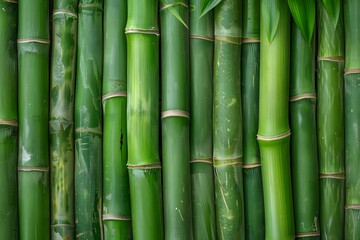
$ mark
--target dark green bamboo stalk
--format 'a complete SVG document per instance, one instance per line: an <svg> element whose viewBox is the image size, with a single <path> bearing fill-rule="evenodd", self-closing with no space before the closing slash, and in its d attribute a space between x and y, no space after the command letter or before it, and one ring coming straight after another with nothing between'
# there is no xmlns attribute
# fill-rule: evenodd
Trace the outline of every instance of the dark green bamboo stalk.
<svg viewBox="0 0 360 240"><path fill-rule="evenodd" d="M265 238L264 206L263 197L263 191L261 173L261 167L259 150L256 136L258 128L259 116L259 86L260 52L260 0L243 0L243 31L242 60L241 64L242 68L241 74L242 88L242 95L244 151L244 163L243 167L244 187L245 224L246 235L246 239L253 240L260 240Z"/></svg>
<svg viewBox="0 0 360 240"><path fill-rule="evenodd" d="M293 21L292 30L291 64L290 97L291 127L292 131L291 144L292 178L293 184L294 204L295 226L296 235L298 239L320 239L319 210L319 189L318 166L317 148L316 127L316 103L315 80L315 38L313 35L310 45L305 39L299 27Z"/></svg>
<svg viewBox="0 0 360 240"><path fill-rule="evenodd" d="M165 233L165 239L192 239L191 191L190 184L190 171L189 112L190 108L189 93L189 30L187 26L189 22L189 11L188 0L160 0L161 32L162 94L162 111L161 115L162 129L162 152L163 174L164 211Z"/></svg>
<svg viewBox="0 0 360 240"><path fill-rule="evenodd" d="M127 35L127 65L128 92L127 113L128 149L128 166L130 187L132 219L133 225L133 233L134 239L163 239L163 218L162 201L161 168L159 153L159 42L159 32L157 24L158 16L158 0L128 0L128 17L125 32Z"/></svg>
<svg viewBox="0 0 360 240"><path fill-rule="evenodd" d="M103 49L102 6L103 0L80 0L78 10L78 42L77 73L75 103L75 206L76 228L76 238L91 240L103 239L102 223L101 219L102 215L102 120L101 97Z"/></svg>
<svg viewBox="0 0 360 240"><path fill-rule="evenodd" d="M192 214L193 234L195 240L210 239L216 239L215 203L213 170L212 163L212 117L213 77L214 21L213 10L200 18L202 0L190 0L190 77L191 99L190 129L191 145L191 167L192 189Z"/></svg>
<svg viewBox="0 0 360 240"><path fill-rule="evenodd" d="M223 0L215 9L215 40L214 63L214 111L213 115L214 121L214 148L213 152L214 160L215 184L216 207L217 233L218 239L245 239L245 232L242 171L243 148L242 143L242 122L241 99L240 63L241 61L241 17L242 1L238 0Z"/></svg>
<svg viewBox="0 0 360 240"><path fill-rule="evenodd" d="M51 233L52 239L62 238L63 239L75 239L74 199L74 105L76 66L77 28L77 0L55 0L53 8L52 47L51 81L50 92L50 121L49 125L50 135L51 184Z"/></svg>
<svg viewBox="0 0 360 240"><path fill-rule="evenodd" d="M126 118L126 109L127 73L126 37L124 32L127 16L127 0L105 0L104 5L104 60L103 91L103 114L104 118L103 155L103 212L104 234L105 239L111 240L131 239L132 235L131 226L131 216L130 201L129 180L127 168L127 141Z"/></svg>
<svg viewBox="0 0 360 240"><path fill-rule="evenodd" d="M318 92L317 119L319 158L320 186L320 231L323 239L343 239L344 233L344 190L345 172L344 159L345 155L344 148L344 121L343 88L344 52L343 19L343 6L341 0L331 1L327 1L319 0L317 5L318 11L318 73L317 88Z"/></svg>
<svg viewBox="0 0 360 240"><path fill-rule="evenodd" d="M345 115L345 134L346 158L346 195L345 218L345 240L355 239L360 236L360 221L359 217L360 205L360 177L359 173L360 165L359 157L360 153L360 106L359 102L360 98L360 1L354 0L345 0L344 6L346 58L345 61Z"/></svg>
<svg viewBox="0 0 360 240"><path fill-rule="evenodd" d="M16 168L17 164L18 132L17 90L17 49L16 45L17 33L18 6L16 1L12 1L0 0L0 71L1 75L0 80L0 166L0 239L17 240L19 235L18 222L17 173Z"/></svg>
<svg viewBox="0 0 360 240"><path fill-rule="evenodd" d="M293 203L292 198L290 167L290 135L288 115L290 52L290 15L286 0L261 0L260 35L261 40L260 65L259 122L258 138L262 167L263 189L264 195L266 240L280 240L294 239Z"/></svg>
<svg viewBox="0 0 360 240"><path fill-rule="evenodd" d="M19 223L20 239L41 239L43 240L50 239L50 204L49 181L49 154L48 141L49 133L48 129L49 113L49 42L49 20L48 22L49 9L48 0L34 0L30 1L19 1L18 55L19 67L18 109L19 113L19 159L18 163L19 205Z"/></svg>

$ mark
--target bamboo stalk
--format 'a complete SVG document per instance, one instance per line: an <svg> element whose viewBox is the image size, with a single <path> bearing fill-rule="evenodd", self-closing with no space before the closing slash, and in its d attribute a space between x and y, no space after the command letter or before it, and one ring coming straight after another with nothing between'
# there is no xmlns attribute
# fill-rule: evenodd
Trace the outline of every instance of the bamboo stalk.
<svg viewBox="0 0 360 240"><path fill-rule="evenodd" d="M290 90L290 95L291 127L292 131L291 142L292 174L294 202L295 228L297 239L308 239L310 235L314 239L320 239L319 208L319 189L318 166L317 148L316 127L316 102L315 79L315 37L313 36L310 44L305 40L299 27L293 21L292 28L291 67Z"/></svg>
<svg viewBox="0 0 360 240"><path fill-rule="evenodd" d="M214 180L212 162L212 135L213 79L214 19L213 10L200 18L202 0L190 0L190 67L191 111L190 117L191 163L192 193L192 214L193 234L195 240L208 239L216 239L215 203L214 186Z"/></svg>
<svg viewBox="0 0 360 240"><path fill-rule="evenodd" d="M265 233L264 208L260 155L256 136L258 128L259 118L259 80L260 58L260 0L245 0L243 3L243 17L242 59L241 63L242 69L241 73L242 87L243 130L244 146L244 163L243 167L244 189L245 222L246 238L250 240L265 239Z"/></svg>
<svg viewBox="0 0 360 240"><path fill-rule="evenodd" d="M16 46L17 32L17 25L18 7L16 2L11 2L0 0L0 7L0 70L1 74L0 81L0 167L0 234L1 238L11 240L17 240L19 235L18 222L18 217L17 176L16 168L17 164L18 130L17 91L17 50Z"/></svg>
<svg viewBox="0 0 360 240"><path fill-rule="evenodd" d="M190 109L189 92L189 30L187 26L189 22L189 11L188 0L160 0L161 35L162 103L162 115L161 119L162 127L162 153L163 175L164 218L165 226L165 239L192 239L191 199L190 172L189 113Z"/></svg>
<svg viewBox="0 0 360 240"><path fill-rule="evenodd" d="M288 113L290 45L290 16L286 0L261 0L260 35L261 40L260 47L260 85L259 102L260 106L259 113L259 123L258 138L262 167L262 173L264 193L265 219L266 239L294 239L293 203L292 198L290 167L290 137Z"/></svg>
<svg viewBox="0 0 360 240"><path fill-rule="evenodd" d="M127 69L128 89L127 116L128 146L128 165L130 188L131 207L133 226L133 235L134 239L163 239L163 218L162 201L161 168L159 153L159 109L158 105L159 97L159 33L157 24L158 12L158 4L157 0L128 0L128 17L125 31L127 39L127 51L128 55L127 60L128 65Z"/></svg>
<svg viewBox="0 0 360 240"><path fill-rule="evenodd" d="M103 239L102 219L102 121L101 96L103 53L102 10L103 0L80 0L78 8L78 40L77 75L75 101L75 204L76 232L76 239Z"/></svg>
<svg viewBox="0 0 360 240"><path fill-rule="evenodd" d="M360 192L359 183L360 181L358 169L360 168L359 153L360 155L360 143L358 140L360 136L360 108L359 104L360 94L360 34L359 30L360 26L360 2L355 0L346 0L344 3L345 41L346 50L345 69L345 96L345 129L346 163L346 195L345 218L345 240L356 239L360 234L360 219L358 219L360 207Z"/></svg>
<svg viewBox="0 0 360 240"><path fill-rule="evenodd" d="M60 238L67 239L75 239L74 199L74 105L76 66L77 26L77 0L55 0L54 4L52 17L53 21L52 34L53 38L51 73L50 100L50 117L49 128L50 134L51 186L51 233L52 239Z"/></svg>
<svg viewBox="0 0 360 240"><path fill-rule="evenodd" d="M215 183L217 234L218 239L245 239L244 205L243 200L242 163L243 158L242 135L241 89L240 71L241 53L241 16L242 2L238 0L223 0L220 4L215 7L215 39L214 62L214 114L213 112L214 124L213 134L214 138L214 165Z"/></svg>
<svg viewBox="0 0 360 240"><path fill-rule="evenodd" d="M345 178L344 153L344 122L343 89L344 51L343 20L343 10L342 1L335 1L335 9L329 10L332 4L324 5L324 1L318 1L317 7L318 11L318 75L317 86L318 92L317 121L319 156L320 188L320 231L323 239L342 239L344 235L344 184Z"/></svg>
<svg viewBox="0 0 360 240"><path fill-rule="evenodd" d="M19 124L19 152L18 169L19 213L19 227L20 239L50 239L50 204L49 181L49 156L48 139L49 133L48 129L49 103L49 26L48 22L49 6L47 0L35 0L31 1L19 1L19 8L18 52L19 70L18 74L19 80L18 98Z"/></svg>
<svg viewBox="0 0 360 240"><path fill-rule="evenodd" d="M103 155L103 213L104 235L105 239L132 239L131 220L129 178L126 166L127 162L127 141L126 118L126 106L127 102L126 97L127 78L126 63L126 37L124 32L127 16L127 0L105 0L104 5L104 56L103 95L103 114L104 118Z"/></svg>

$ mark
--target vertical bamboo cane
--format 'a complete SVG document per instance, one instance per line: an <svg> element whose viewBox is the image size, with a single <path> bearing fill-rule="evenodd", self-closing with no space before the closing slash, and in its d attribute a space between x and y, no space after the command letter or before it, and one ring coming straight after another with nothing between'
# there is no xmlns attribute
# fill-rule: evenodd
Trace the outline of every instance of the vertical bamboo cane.
<svg viewBox="0 0 360 240"><path fill-rule="evenodd" d="M19 204L19 223L20 239L41 239L43 240L50 239L50 204L49 181L49 154L48 141L49 133L48 129L49 115L49 23L49 6L48 0L35 0L29 1L21 0L19 4L18 54L19 68L19 103L18 107L19 113L19 160L18 164Z"/></svg>
<svg viewBox="0 0 360 240"><path fill-rule="evenodd" d="M83 239L92 240L103 239L102 226L101 218L102 218L102 133L101 95L102 75L103 53L102 10L103 0L80 0L78 8L78 43L77 74L75 104L75 206L76 228L76 235L77 239Z"/></svg>
<svg viewBox="0 0 360 240"><path fill-rule="evenodd" d="M17 18L18 10L17 2L12 1L0 0L0 71L1 75L0 80L0 166L0 238L11 240L18 240L18 221L17 188L17 173L16 168L17 164L18 130L17 95L17 50L16 46L17 30Z"/></svg>

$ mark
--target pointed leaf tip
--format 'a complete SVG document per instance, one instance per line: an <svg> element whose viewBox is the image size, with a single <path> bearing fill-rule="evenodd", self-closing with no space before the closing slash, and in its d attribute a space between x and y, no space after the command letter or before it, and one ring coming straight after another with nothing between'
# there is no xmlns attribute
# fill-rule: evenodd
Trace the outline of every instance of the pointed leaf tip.
<svg viewBox="0 0 360 240"><path fill-rule="evenodd" d="M275 36L278 28L280 17L280 5L281 3L277 0L262 0L261 3L261 15L264 19L264 23L267 34L268 41L271 43Z"/></svg>
<svg viewBox="0 0 360 240"><path fill-rule="evenodd" d="M210 11L216 7L222 0L203 0L202 3L201 9L201 13L200 18L205 15Z"/></svg>
<svg viewBox="0 0 360 240"><path fill-rule="evenodd" d="M330 17L334 27L336 27L337 26L340 14L341 4L342 1L338 0L322 0L322 1L324 5L326 10Z"/></svg>
<svg viewBox="0 0 360 240"><path fill-rule="evenodd" d="M294 21L301 31L304 38L307 42L309 45L311 42L315 26L316 11L315 0L288 0L289 7L293 17Z"/></svg>

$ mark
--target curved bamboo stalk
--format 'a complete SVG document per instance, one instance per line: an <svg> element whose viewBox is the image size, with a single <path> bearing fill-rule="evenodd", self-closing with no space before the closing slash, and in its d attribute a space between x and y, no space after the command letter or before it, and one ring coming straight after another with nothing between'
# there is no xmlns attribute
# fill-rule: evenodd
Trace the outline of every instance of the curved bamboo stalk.
<svg viewBox="0 0 360 240"><path fill-rule="evenodd" d="M131 207L133 226L133 235L134 239L163 239L163 218L162 201L161 168L159 153L159 109L158 105L159 97L159 32L157 24L158 16L158 0L128 0L128 18L125 31L127 39L128 67L127 66L128 86L127 119L128 143L128 165L130 188Z"/></svg>
<svg viewBox="0 0 360 240"><path fill-rule="evenodd" d="M213 77L214 21L213 10L200 18L202 0L190 0L190 66L191 103L190 126L191 154L192 201L192 214L193 234L195 240L208 239L216 239L215 203L212 152L212 117Z"/></svg>
<svg viewBox="0 0 360 240"><path fill-rule="evenodd" d="M18 50L19 72L19 86L18 90L19 98L18 108L19 114L19 159L18 163L19 205L19 223L20 239L50 239L50 205L49 172L48 124L49 118L49 25L48 17L49 13L49 4L47 0L34 0L32 1L19 1L19 8Z"/></svg>
<svg viewBox="0 0 360 240"><path fill-rule="evenodd" d="M16 46L17 30L17 24L18 8L17 3L0 0L0 7L0 70L1 74L0 81L0 167L0 235L2 239L17 240L19 235L18 222L17 173L16 168L17 164L18 132L17 90L17 50Z"/></svg>
<svg viewBox="0 0 360 240"><path fill-rule="evenodd" d="M103 213L104 235L104 239L131 239L132 235L131 224L130 196L129 185L129 178L126 166L127 162L127 141L126 118L126 106L127 102L126 97L127 84L126 44L125 27L127 16L127 0L105 0L104 5L104 53L103 100L104 131L103 140Z"/></svg>
<svg viewBox="0 0 360 240"><path fill-rule="evenodd" d="M78 8L78 42L77 73L75 103L75 206L76 230L76 238L90 240L103 239L102 219L102 121L101 96L103 53L103 43L102 10L103 0L80 0Z"/></svg>
<svg viewBox="0 0 360 240"><path fill-rule="evenodd" d="M272 240L279 239L294 239L293 201L292 196L290 168L290 136L288 115L290 52L290 15L286 0L261 0L260 35L261 40L260 49L260 100L258 140L259 144L262 167L262 173L264 193L266 239Z"/></svg>

